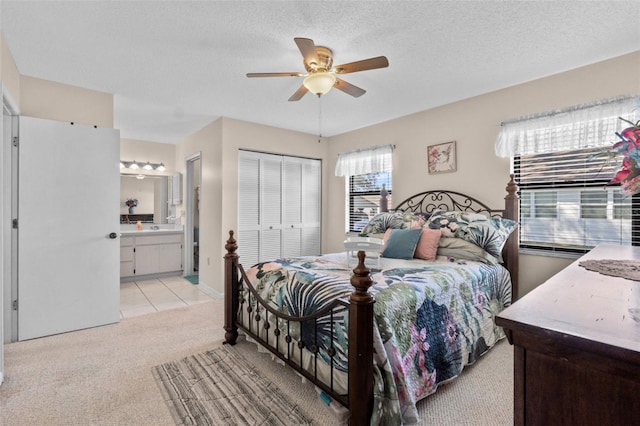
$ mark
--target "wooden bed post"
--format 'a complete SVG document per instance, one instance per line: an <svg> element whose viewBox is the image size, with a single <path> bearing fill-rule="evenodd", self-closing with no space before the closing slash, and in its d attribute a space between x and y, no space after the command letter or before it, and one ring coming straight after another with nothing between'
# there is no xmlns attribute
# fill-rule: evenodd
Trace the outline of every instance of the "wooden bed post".
<svg viewBox="0 0 640 426"><path fill-rule="evenodd" d="M239 306L238 269L238 255L236 254L237 246L234 236L234 230L229 230L229 238L224 246L228 253L224 257L225 261L224 284L225 294L224 292L225 302L225 319L224 328L226 331L224 344L235 345L238 335L238 328L236 322Z"/></svg>
<svg viewBox="0 0 640 426"><path fill-rule="evenodd" d="M512 302L518 299L519 263L519 231L517 228L506 241L506 256L505 261L511 276L512 286ZM517 193L519 189L514 179L514 174L510 174L510 180L507 185L506 190L508 194L505 198L505 212L504 217L511 219L519 223L519 197Z"/></svg>
<svg viewBox="0 0 640 426"><path fill-rule="evenodd" d="M350 296L349 315L348 347L349 409L350 413L349 426L369 425L373 407L373 310L374 298L368 291L373 282L364 263L365 251L358 251L358 264L350 281L355 290Z"/></svg>

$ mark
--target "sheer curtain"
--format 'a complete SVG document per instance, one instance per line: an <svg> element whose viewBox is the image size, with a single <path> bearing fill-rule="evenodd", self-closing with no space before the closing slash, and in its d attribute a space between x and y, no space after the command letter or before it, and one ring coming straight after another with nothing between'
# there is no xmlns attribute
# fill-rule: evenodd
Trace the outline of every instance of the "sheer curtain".
<svg viewBox="0 0 640 426"><path fill-rule="evenodd" d="M514 156L556 152L560 151L609 146L618 141L614 134L630 125L622 121L619 116L635 123L640 117L640 95L618 97L528 116L504 122L496 141L495 148L496 155L500 157L510 157Z"/></svg>
<svg viewBox="0 0 640 426"><path fill-rule="evenodd" d="M349 176L360 175L369 173L387 171L391 170L392 164L392 155L393 145L384 145L375 147L357 150L338 154L338 158L335 170L335 176Z"/></svg>

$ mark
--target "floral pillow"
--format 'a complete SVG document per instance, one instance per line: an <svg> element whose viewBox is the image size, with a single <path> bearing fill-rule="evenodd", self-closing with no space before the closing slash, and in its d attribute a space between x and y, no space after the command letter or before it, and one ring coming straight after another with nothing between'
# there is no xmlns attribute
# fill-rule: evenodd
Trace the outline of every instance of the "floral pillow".
<svg viewBox="0 0 640 426"><path fill-rule="evenodd" d="M423 217L417 215L412 212L406 212L400 211L398 212L383 212L375 215L361 231L360 230L359 236L365 237L377 234L384 234L387 229L418 229L422 228L425 222Z"/></svg>
<svg viewBox="0 0 640 426"><path fill-rule="evenodd" d="M434 212L429 219L427 226L432 229L440 229L443 237L454 237L463 239L477 245L496 258L500 258L503 247L509 235L517 228L517 223L511 219L489 217L478 213L454 211L443 211L439 210Z"/></svg>
<svg viewBox="0 0 640 426"><path fill-rule="evenodd" d="M475 244L459 238L441 238L438 243L437 254L439 256L445 256L459 260L466 260L477 261L489 264L500 264L499 259L493 256L480 247Z"/></svg>

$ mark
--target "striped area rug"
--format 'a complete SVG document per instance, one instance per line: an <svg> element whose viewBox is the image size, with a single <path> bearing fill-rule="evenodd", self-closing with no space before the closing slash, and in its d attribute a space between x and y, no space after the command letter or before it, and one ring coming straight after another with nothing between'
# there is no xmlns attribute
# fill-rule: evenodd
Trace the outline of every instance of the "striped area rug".
<svg viewBox="0 0 640 426"><path fill-rule="evenodd" d="M236 352L223 346L207 352L190 356L177 361L169 362L152 368L153 374L162 392L177 425L315 425L314 421L307 415L275 385L264 378Z"/></svg>

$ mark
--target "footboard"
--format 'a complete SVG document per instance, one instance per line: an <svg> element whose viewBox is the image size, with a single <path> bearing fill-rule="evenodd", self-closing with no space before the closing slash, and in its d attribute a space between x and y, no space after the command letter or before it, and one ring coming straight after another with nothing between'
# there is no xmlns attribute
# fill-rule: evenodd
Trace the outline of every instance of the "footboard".
<svg viewBox="0 0 640 426"><path fill-rule="evenodd" d="M368 291L372 283L368 269L364 266L365 252L358 252L358 264L354 270L350 282L355 289L348 300L338 299L314 314L301 317L294 317L278 311L260 296L246 275L236 253L237 247L232 230L224 248L228 251L225 257L225 343L235 345L238 335L238 329L267 349L274 355L350 410L350 425L368 425L373 406L373 308L374 298ZM348 328L346 345L337 343L339 331L335 327L334 316L348 313ZM330 324L330 342L318 339L318 326L321 322ZM313 330L311 343L301 337L302 327ZM338 352L346 356L346 366L337 360Z"/></svg>

